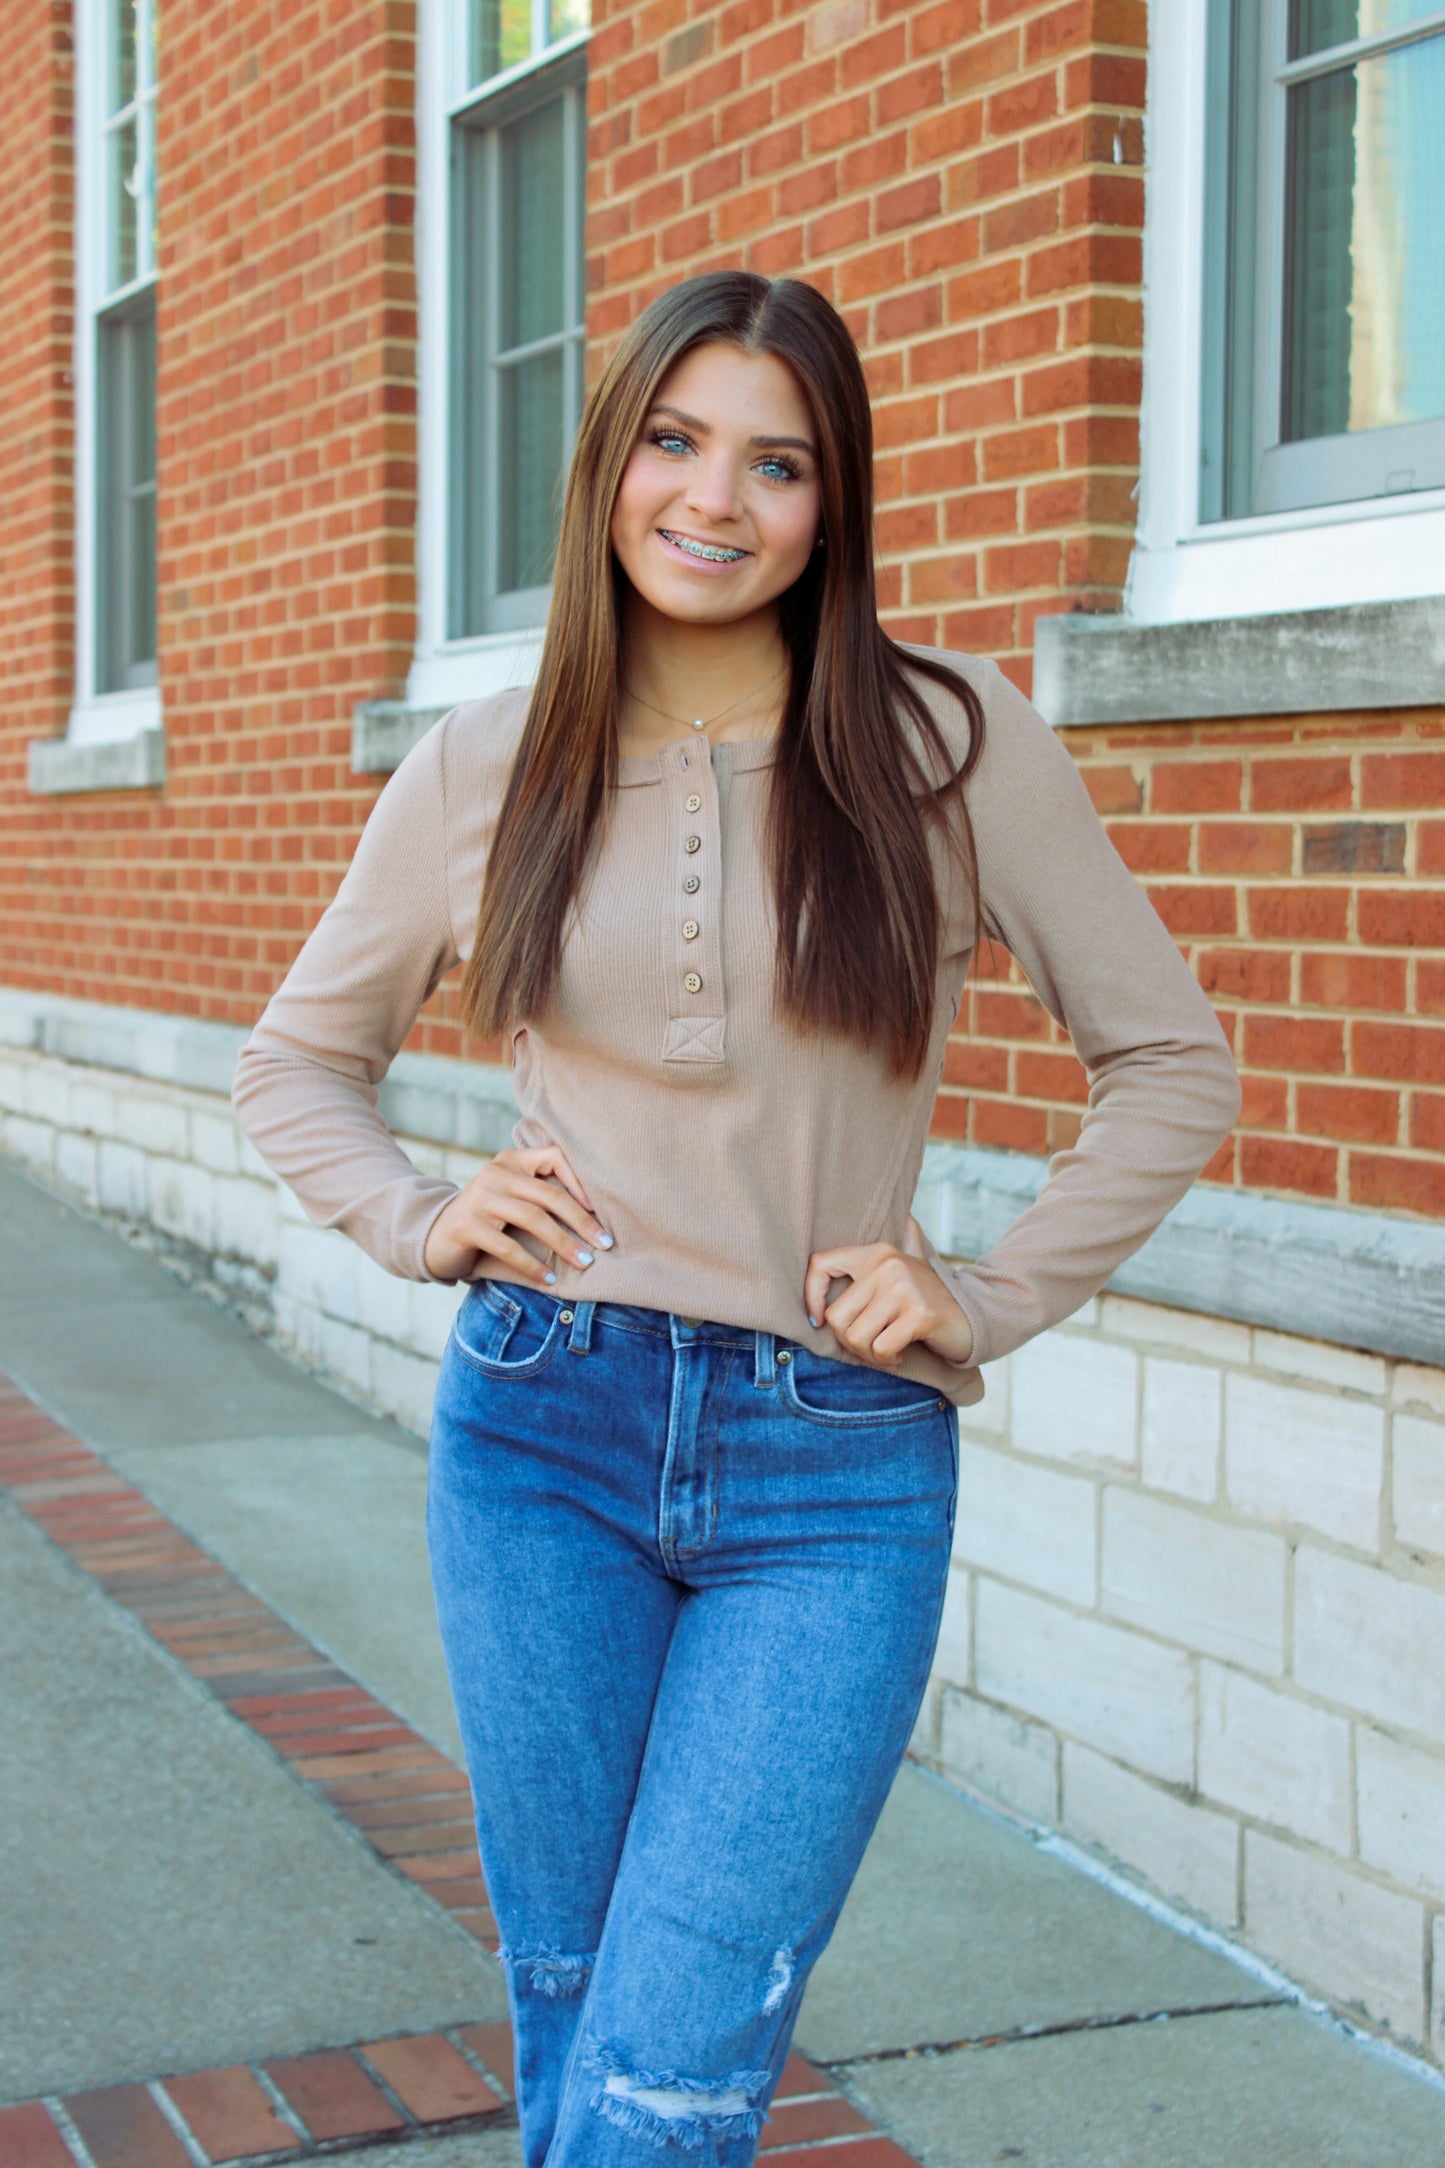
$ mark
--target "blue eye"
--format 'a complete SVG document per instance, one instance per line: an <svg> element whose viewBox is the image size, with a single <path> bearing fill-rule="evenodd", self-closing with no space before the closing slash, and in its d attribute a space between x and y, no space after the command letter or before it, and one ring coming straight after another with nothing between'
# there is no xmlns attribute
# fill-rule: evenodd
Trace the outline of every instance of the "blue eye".
<svg viewBox="0 0 1445 2168"><path fill-rule="evenodd" d="M779 455L772 455L759 464L778 471L772 478L779 478L787 480L795 480L799 478L801 470L795 463Z"/></svg>
<svg viewBox="0 0 1445 2168"><path fill-rule="evenodd" d="M691 449L691 440L680 431L669 429L655 429L650 433L649 441L666 451Z"/></svg>

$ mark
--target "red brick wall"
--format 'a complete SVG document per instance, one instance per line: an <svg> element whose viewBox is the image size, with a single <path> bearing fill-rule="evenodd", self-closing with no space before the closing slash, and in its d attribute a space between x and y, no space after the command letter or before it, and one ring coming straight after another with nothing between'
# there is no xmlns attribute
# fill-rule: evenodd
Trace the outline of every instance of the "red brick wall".
<svg viewBox="0 0 1445 2168"><path fill-rule="evenodd" d="M253 1017L336 884L375 788L349 771L352 702L401 689L414 641L415 319L411 235L414 177L413 8L409 0L316 0L292 10L171 0L161 13L158 125L160 236L158 327L159 670L171 775L165 791L28 800L23 789L24 742L62 728L72 686L58 634L6 706L5 888L0 897L0 981L214 1017ZM42 359L38 329L24 364L35 441L54 410L69 274L56 241L43 268L29 221L5 222L29 323L46 328L57 355ZM42 9L8 0L0 33L16 51L4 77L25 151L37 210L58 129L43 72ZM29 526L4 513L4 539L23 564L46 562L44 518L68 538L69 481L55 449L35 453ZM69 191L68 170L49 184L55 199Z"/></svg>
<svg viewBox="0 0 1445 2168"><path fill-rule="evenodd" d="M161 45L160 667L172 777L165 791L35 801L24 793L24 744L62 727L71 692L68 58L65 9L0 0L9 202L0 266L7 325L6 493L0 511L7 700L0 721L0 982L235 1020L253 1017L334 888L376 787L348 768L352 703L401 688L414 637L413 19L404 0L312 0L294 12L169 0ZM704 264L802 272L837 299L861 341L878 405L881 582L888 623L901 634L995 655L1027 686L1034 619L1046 609L1117 607L1132 530L1139 385L1143 0L714 0L602 0L592 51L589 270L592 362L652 291ZM1224 1016L1246 1077L1245 1117L1214 1178L1397 1211L1445 1212L1445 714L1434 712L1069 732L1101 811ZM1004 958L985 958L952 1050L935 1132L1038 1152L1076 1131L1083 1075ZM412 1044L459 1052L451 994L443 992Z"/></svg>
<svg viewBox="0 0 1445 2168"><path fill-rule="evenodd" d="M1066 737L1115 842L1185 951L1230 1035L1245 1087L1241 1123L1210 1169L1211 1179L1345 1204L1445 1216L1445 715L1429 712L1069 731ZM966 1034L951 1047L935 1132L1039 1152L1071 1142L1085 1092L1083 1070L1005 955L965 997Z"/></svg>
<svg viewBox="0 0 1445 2168"><path fill-rule="evenodd" d="M61 729L72 697L74 600L72 312L73 308L70 7L67 0L14 0L0 9L0 136L6 215L0 226L0 410L5 417L0 436L0 913L22 927L29 907L27 869L15 846L15 816L26 807L26 740Z"/></svg>
<svg viewBox="0 0 1445 2168"><path fill-rule="evenodd" d="M1117 607L1128 561L1138 449L1145 5L1131 0L795 0L601 1L590 54L589 322L594 357L652 294L684 274L719 264L805 275L840 306L863 350L875 399L882 605L898 635L995 656L1028 688L1034 617L1061 607Z"/></svg>

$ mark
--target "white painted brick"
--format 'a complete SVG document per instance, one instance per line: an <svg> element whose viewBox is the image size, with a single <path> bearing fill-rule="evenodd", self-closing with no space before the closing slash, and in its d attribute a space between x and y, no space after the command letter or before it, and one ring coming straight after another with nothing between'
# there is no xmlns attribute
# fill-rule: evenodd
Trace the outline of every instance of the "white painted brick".
<svg viewBox="0 0 1445 2168"><path fill-rule="evenodd" d="M1351 1850L1350 1726L1344 1718L1209 1661L1201 1663L1198 1780L1200 1794L1255 1819L1284 1828L1344 1855Z"/></svg>
<svg viewBox="0 0 1445 2168"><path fill-rule="evenodd" d="M1102 1302L1102 1325L1106 1333L1125 1338L1139 1346L1185 1350L1222 1364L1247 1365L1251 1357L1248 1326L1118 1295L1106 1294Z"/></svg>
<svg viewBox="0 0 1445 2168"><path fill-rule="evenodd" d="M422 1283L400 1283L404 1287L409 1323L407 1343L415 1352L440 1364L459 1305L465 1291L455 1287Z"/></svg>
<svg viewBox="0 0 1445 2168"><path fill-rule="evenodd" d="M1423 1968L1424 1916L1420 1903L1382 1888L1344 1866L1309 1855L1293 1845L1251 1830L1245 1832L1245 1929L1249 1944L1307 1987L1355 2007L1407 2043L1423 2043L1425 2021Z"/></svg>
<svg viewBox="0 0 1445 2168"><path fill-rule="evenodd" d="M53 1173L56 1133L51 1125L20 1115L6 1115L3 1124L3 1144L6 1154L36 1172L49 1176Z"/></svg>
<svg viewBox="0 0 1445 2168"><path fill-rule="evenodd" d="M1359 1847L1361 1858L1408 1888L1445 1901L1445 1755L1424 1753L1361 1725L1356 1739Z"/></svg>
<svg viewBox="0 0 1445 2168"><path fill-rule="evenodd" d="M148 1189L151 1219L164 1231L208 1252L214 1248L214 1182L209 1172L189 1162L153 1156L149 1165Z"/></svg>
<svg viewBox="0 0 1445 2168"><path fill-rule="evenodd" d="M1445 1592L1393 1576L1375 1568L1302 1545L1296 1556L1293 1673L1304 1688L1393 1727L1421 1732L1432 1740L1445 1741Z"/></svg>
<svg viewBox="0 0 1445 2168"><path fill-rule="evenodd" d="M1230 1525L1190 1508L1110 1485L1104 1496L1101 1577L1102 1608L1109 1614L1183 1645L1275 1675L1284 1668L1286 1546L1281 1538L1263 1531Z"/></svg>
<svg viewBox="0 0 1445 2168"><path fill-rule="evenodd" d="M277 1286L288 1294L340 1320L354 1320L358 1315L357 1284L362 1253L341 1233L307 1226L282 1226L278 1240Z"/></svg>
<svg viewBox="0 0 1445 2168"><path fill-rule="evenodd" d="M224 1112L194 1109L190 1118L192 1155L199 1164L218 1174L233 1175L240 1171L239 1133L229 1109Z"/></svg>
<svg viewBox="0 0 1445 2168"><path fill-rule="evenodd" d="M139 1219L149 1217L148 1156L133 1146L106 1139L99 1143L97 1151L97 1194L101 1208Z"/></svg>
<svg viewBox="0 0 1445 2168"><path fill-rule="evenodd" d="M1213 1501L1218 1495L1222 1394L1221 1373L1201 1363L1180 1362L1150 1355L1144 1359L1141 1434L1141 1474L1149 1486L1202 1502Z"/></svg>
<svg viewBox="0 0 1445 2168"><path fill-rule="evenodd" d="M372 1388L373 1354L379 1343L359 1328L322 1313L320 1324L320 1363L327 1373L362 1394L369 1394Z"/></svg>
<svg viewBox="0 0 1445 2168"><path fill-rule="evenodd" d="M363 1251L354 1257L355 1318L367 1331L400 1346L410 1346L413 1336L412 1285L390 1273ZM456 1306L456 1289L436 1289L449 1298L453 1313Z"/></svg>
<svg viewBox="0 0 1445 2168"><path fill-rule="evenodd" d="M182 1160L190 1157L188 1110L179 1094L167 1094L163 1087L128 1084L117 1087L115 1134L120 1141L129 1142L153 1155Z"/></svg>
<svg viewBox="0 0 1445 2168"><path fill-rule="evenodd" d="M1053 1604L981 1577L976 1598L975 1686L984 1696L1042 1720L1112 1756L1174 1782L1192 1782L1194 1707L1192 1659L1181 1652L1116 1626L1076 1616Z"/></svg>
<svg viewBox="0 0 1445 2168"><path fill-rule="evenodd" d="M1012 1361L1007 1359L985 1366L981 1373L985 1388L985 1397L981 1402L959 1410L961 1435L1003 1439L1008 1433L1010 1417Z"/></svg>
<svg viewBox="0 0 1445 2168"><path fill-rule="evenodd" d="M1046 1332L1018 1351L1012 1361L1012 1443L1018 1449L1055 1460L1095 1462L1132 1468L1136 1457L1136 1406L1137 1358L1131 1350L1080 1335Z"/></svg>
<svg viewBox="0 0 1445 2168"><path fill-rule="evenodd" d="M214 1178L215 1246L221 1255L250 1262L264 1271L273 1271L278 1257L279 1225L274 1186L237 1175Z"/></svg>
<svg viewBox="0 0 1445 2168"><path fill-rule="evenodd" d="M259 1152L237 1125L236 1130L238 1158L238 1171L255 1179L274 1182L276 1178Z"/></svg>
<svg viewBox="0 0 1445 2168"><path fill-rule="evenodd" d="M1387 1388L1389 1368L1383 1358L1326 1342L1257 1328L1254 1334L1254 1361L1257 1366L1284 1375L1363 1394L1383 1396Z"/></svg>
<svg viewBox="0 0 1445 2168"><path fill-rule="evenodd" d="M1088 1299L1068 1315L1062 1322L1062 1329L1068 1330L1089 1331L1096 1329L1100 1321L1100 1304L1098 1296Z"/></svg>
<svg viewBox="0 0 1445 2168"><path fill-rule="evenodd" d="M1445 1555L1445 1423L1399 1413L1393 1417L1392 1448L1392 1508L1396 1538L1402 1543Z"/></svg>
<svg viewBox="0 0 1445 2168"><path fill-rule="evenodd" d="M1051 1470L978 1444L960 1442L959 1491L954 1544L955 1555L985 1571L1058 1595L1085 1608L1092 1606L1096 1594L1095 1485L1089 1480Z"/></svg>
<svg viewBox="0 0 1445 2168"><path fill-rule="evenodd" d="M25 1108L26 1080L28 1065L17 1059L0 1059L0 1111L11 1113L23 1113Z"/></svg>
<svg viewBox="0 0 1445 2168"><path fill-rule="evenodd" d="M970 1616L970 1576L960 1567L951 1565L946 1589L940 1628L932 1665L935 1675L954 1685L966 1688L970 1678L971 1639Z"/></svg>
<svg viewBox="0 0 1445 2168"><path fill-rule="evenodd" d="M1067 1742L1063 1754L1063 1827L1068 1833L1103 1848L1169 1898L1183 1903L1218 1925L1233 1926L1237 1918L1239 1827L1230 1817L1192 1803L1078 1744Z"/></svg>
<svg viewBox="0 0 1445 2168"><path fill-rule="evenodd" d="M942 1697L940 1733L940 1763L945 1774L1029 1821L1056 1827L1058 1818L1058 1741L1047 1727L1021 1719L971 1695L947 1688Z"/></svg>
<svg viewBox="0 0 1445 2168"><path fill-rule="evenodd" d="M70 1077L65 1066L55 1061L40 1059L27 1069L25 1077L25 1112L33 1119L46 1121L59 1130L68 1128L70 1118Z"/></svg>
<svg viewBox="0 0 1445 2168"><path fill-rule="evenodd" d="M486 1162L487 1156L458 1148L448 1148L441 1152L434 1166L423 1171L433 1171L463 1188L472 1179ZM437 1149L418 1146L417 1149Z"/></svg>
<svg viewBox="0 0 1445 2168"><path fill-rule="evenodd" d="M373 1341L371 1355L372 1395L379 1405L395 1420L421 1437L428 1437L437 1378L437 1366L379 1341Z"/></svg>
<svg viewBox="0 0 1445 2168"><path fill-rule="evenodd" d="M94 1202L97 1194L97 1147L95 1138L60 1129L56 1134L54 1168L54 1177L59 1184L89 1202Z"/></svg>
<svg viewBox="0 0 1445 2168"><path fill-rule="evenodd" d="M1433 1997L1431 2042L1436 2061L1445 2064L1445 1914L1438 1914L1433 1921L1432 1962Z"/></svg>
<svg viewBox="0 0 1445 2168"><path fill-rule="evenodd" d="M430 1176L445 1177L448 1147L431 1141L410 1137L397 1139L408 1157L420 1172Z"/></svg>
<svg viewBox="0 0 1445 2168"><path fill-rule="evenodd" d="M69 1124L72 1128L92 1137L114 1137L116 1125L116 1101L114 1091L106 1086L95 1072L83 1072L72 1080L70 1089Z"/></svg>
<svg viewBox="0 0 1445 2168"><path fill-rule="evenodd" d="M1390 1400L1395 1407L1415 1407L1445 1418L1445 1369L1425 1365L1399 1364L1395 1366Z"/></svg>
<svg viewBox="0 0 1445 2168"><path fill-rule="evenodd" d="M936 1679L931 1679L925 1689L906 1751L932 1768L937 1762L938 1705L942 1687Z"/></svg>
<svg viewBox="0 0 1445 2168"><path fill-rule="evenodd" d="M1225 1457L1227 1498L1243 1511L1278 1524L1298 1524L1365 1550L1378 1549L1384 1446L1384 1410L1370 1404L1232 1373L1225 1385Z"/></svg>
<svg viewBox="0 0 1445 2168"><path fill-rule="evenodd" d="M276 1333L281 1341L295 1350L304 1361L319 1365L321 1360L323 1316L317 1306L299 1299L278 1286L273 1297L273 1311Z"/></svg>

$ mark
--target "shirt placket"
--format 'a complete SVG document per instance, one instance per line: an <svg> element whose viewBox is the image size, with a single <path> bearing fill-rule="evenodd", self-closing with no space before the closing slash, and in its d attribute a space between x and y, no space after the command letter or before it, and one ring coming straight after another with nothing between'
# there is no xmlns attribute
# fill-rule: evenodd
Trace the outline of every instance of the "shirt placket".
<svg viewBox="0 0 1445 2168"><path fill-rule="evenodd" d="M669 749L664 757L667 810L667 915L662 933L667 1015L662 1060L720 1065L724 1059L725 1010L722 967L720 802L710 745L702 739Z"/></svg>

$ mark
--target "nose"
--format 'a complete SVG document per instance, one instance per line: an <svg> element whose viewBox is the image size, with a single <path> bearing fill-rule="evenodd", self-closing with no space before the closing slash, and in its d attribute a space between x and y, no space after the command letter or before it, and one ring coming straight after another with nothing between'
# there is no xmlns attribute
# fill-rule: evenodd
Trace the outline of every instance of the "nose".
<svg viewBox="0 0 1445 2168"><path fill-rule="evenodd" d="M741 510L731 460L720 451L698 459L690 473L687 500L690 508L710 520L721 523L739 517Z"/></svg>

